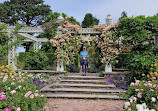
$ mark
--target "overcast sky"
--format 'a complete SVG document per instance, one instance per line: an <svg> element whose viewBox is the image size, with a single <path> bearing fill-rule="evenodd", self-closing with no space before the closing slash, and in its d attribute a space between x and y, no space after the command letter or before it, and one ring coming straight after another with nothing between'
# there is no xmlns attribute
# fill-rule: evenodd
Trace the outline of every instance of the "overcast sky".
<svg viewBox="0 0 158 111"><path fill-rule="evenodd" d="M74 17L81 23L86 13L91 13L97 18L100 20L100 24L104 24L105 23L105 19L107 15L107 14L111 14L112 18L113 18L113 22L117 22L118 18L121 16L121 12L124 11L126 11L128 16L137 16L139 15L152 16L158 13L158 0L44 0L45 2L43 3L50 5L53 12L65 13L69 16L73 16ZM8 0L0 0L0 4L1 3Z"/></svg>

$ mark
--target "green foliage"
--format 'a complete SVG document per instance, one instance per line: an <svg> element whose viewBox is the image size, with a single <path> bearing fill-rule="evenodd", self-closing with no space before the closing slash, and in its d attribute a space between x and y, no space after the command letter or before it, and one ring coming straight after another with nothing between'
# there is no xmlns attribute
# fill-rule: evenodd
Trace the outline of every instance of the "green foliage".
<svg viewBox="0 0 158 111"><path fill-rule="evenodd" d="M45 69L49 67L55 66L56 65L55 62L56 58L54 54L55 53L45 53L40 51L38 52L34 52L30 51L32 52L20 52L17 58L17 62L16 66L20 69ZM39 62L39 65L37 66L33 66L33 64L38 64ZM32 58L34 57L38 58L36 59ZM32 59L34 61L31 61ZM31 60L29 60L30 58ZM42 62L41 60L42 58ZM32 56L33 55L35 56ZM32 67L34 68L31 68Z"/></svg>
<svg viewBox="0 0 158 111"><path fill-rule="evenodd" d="M61 13L55 12L50 14L49 14L45 20L45 22L56 21L60 14ZM63 18L66 18L67 16L67 21L71 22L69 23L80 25L80 23L78 21L77 22L75 18L71 16L72 17L68 17L65 13L62 13Z"/></svg>
<svg viewBox="0 0 158 111"><path fill-rule="evenodd" d="M128 68L137 75L135 75L135 76L140 79L141 78L141 74L145 73L144 74L150 73L149 72L150 66L155 59L155 57L154 52L150 49L152 49L152 46L148 46L148 45L146 46L141 45L133 47L133 50L128 57L127 65L128 63L127 68Z"/></svg>
<svg viewBox="0 0 158 111"><path fill-rule="evenodd" d="M99 20L97 18L93 17L94 16L90 13L87 13L84 18L83 22L82 23L82 27L85 28L95 25L98 25L99 24Z"/></svg>
<svg viewBox="0 0 158 111"><path fill-rule="evenodd" d="M116 59L117 61L118 59L118 63L115 64L115 68L120 68L123 69L121 68L126 69L128 65L128 60L130 59L129 56L130 53L120 53Z"/></svg>
<svg viewBox="0 0 158 111"><path fill-rule="evenodd" d="M18 21L20 21L28 26L32 25L35 26L42 24L42 23L44 19L51 11L50 6L42 4L45 2L42 0L10 0L12 1L7 1L3 3L0 4L0 21L6 23L10 24L14 24Z"/></svg>
<svg viewBox="0 0 158 111"><path fill-rule="evenodd" d="M7 34L3 33L0 33L0 65L2 65L3 63L3 65L7 64L7 60L8 50L8 42L9 38L8 38ZM2 24L0 24L0 31L4 30L8 27L6 25Z"/></svg>
<svg viewBox="0 0 158 111"><path fill-rule="evenodd" d="M151 39L152 33L150 30L146 30L146 18L143 16L139 16L135 17L131 17L131 18L129 17L123 18L119 20L119 25L117 30L118 32L117 31L118 35L119 35L125 38L126 40L127 38L129 42L127 43L130 43L134 45L140 44Z"/></svg>
<svg viewBox="0 0 158 111"><path fill-rule="evenodd" d="M19 73L14 72L10 66L1 66L0 69L0 77L1 75L0 82L0 99L3 95L7 98L6 99L1 101L0 111L1 109L1 111L5 109L6 107L10 106L9 110L14 111L15 107L21 109L21 111L36 111L40 109L43 109L45 104L45 97L43 97L37 89L39 88L33 84L32 81L32 77L27 74L19 72ZM31 92L30 93L30 94L27 93ZM3 93L4 93L6 94L2 94Z"/></svg>
<svg viewBox="0 0 158 111"><path fill-rule="evenodd" d="M31 50L29 53L20 53L22 54L18 56L18 59L21 63L22 61L24 66L23 69L28 70L37 70L38 69L39 70L44 69L50 65L48 64L54 60L50 60L50 62L48 58L42 51L35 52Z"/></svg>

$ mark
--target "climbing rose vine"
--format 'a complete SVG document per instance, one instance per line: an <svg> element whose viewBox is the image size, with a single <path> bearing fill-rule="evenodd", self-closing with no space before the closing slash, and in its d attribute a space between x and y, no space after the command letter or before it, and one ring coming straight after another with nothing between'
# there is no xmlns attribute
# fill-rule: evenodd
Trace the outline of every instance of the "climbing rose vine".
<svg viewBox="0 0 158 111"><path fill-rule="evenodd" d="M118 62L115 59L119 53L119 51L116 47L116 42L118 39L118 37L114 35L117 35L115 34L117 29L118 24L116 23L110 26L104 25L106 24L100 25L95 25L94 27L95 29L100 31L102 32L100 36L96 41L98 43L98 47L101 48L101 52L103 56L102 61L100 62L105 63L113 63Z"/></svg>
<svg viewBox="0 0 158 111"><path fill-rule="evenodd" d="M65 21L62 26L64 28L61 28L61 34L57 34L54 38L50 40L50 44L51 42L53 46L56 47L56 55L58 60L60 61L64 60L65 63L68 64L70 63L70 58L71 60L72 62L75 58L73 57L75 56L77 51L78 51L77 46L81 44L81 37L79 36L74 35L79 33L79 29L80 27L79 25L75 25L71 23L70 23L67 21ZM68 28L72 30L74 30L73 36L71 35L73 34L69 33L67 29L68 29Z"/></svg>

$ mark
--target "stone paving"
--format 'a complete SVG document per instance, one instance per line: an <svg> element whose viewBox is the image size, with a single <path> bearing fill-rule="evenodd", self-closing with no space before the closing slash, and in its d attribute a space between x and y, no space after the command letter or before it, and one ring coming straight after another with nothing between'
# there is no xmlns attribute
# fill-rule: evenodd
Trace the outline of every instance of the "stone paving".
<svg viewBox="0 0 158 111"><path fill-rule="evenodd" d="M95 100L87 99L54 99L51 98L47 99L47 102L45 107L45 111L123 111L123 105L125 101L123 100L101 100L93 99Z"/></svg>

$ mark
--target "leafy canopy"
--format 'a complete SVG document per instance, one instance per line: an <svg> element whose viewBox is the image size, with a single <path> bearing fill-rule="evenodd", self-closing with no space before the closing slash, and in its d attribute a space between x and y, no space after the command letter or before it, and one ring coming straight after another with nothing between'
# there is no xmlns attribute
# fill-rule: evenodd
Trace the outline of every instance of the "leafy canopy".
<svg viewBox="0 0 158 111"><path fill-rule="evenodd" d="M46 5L43 4L44 1L42 0L9 0L11 1L7 1L3 3L0 3L0 21L6 23L11 24L11 25L17 22L18 21L19 21L27 25L28 26L32 25L35 26L40 25L43 21L45 17L49 14L50 14L51 11L50 6Z"/></svg>

